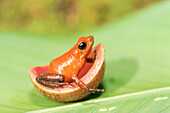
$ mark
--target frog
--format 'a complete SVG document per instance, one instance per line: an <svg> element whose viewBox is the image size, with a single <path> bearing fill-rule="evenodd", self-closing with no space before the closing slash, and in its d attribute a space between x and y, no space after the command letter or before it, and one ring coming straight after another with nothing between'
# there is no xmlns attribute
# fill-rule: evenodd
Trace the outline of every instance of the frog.
<svg viewBox="0 0 170 113"><path fill-rule="evenodd" d="M67 52L55 59L51 61L47 71L45 72L40 73L39 76L36 77L36 81L42 85L46 87L53 88L60 88L60 86L65 85L69 85L72 87L74 87L75 86L70 83L74 82L81 88L86 92L102 92L105 90L103 89L96 89L88 88L78 77L78 75L80 71L87 61L88 62L94 62L96 57L97 53L98 52L94 51L94 57L90 58L88 58L88 56L92 51L92 47L94 43L94 37L92 36L88 36L86 37L80 37L75 45Z"/></svg>

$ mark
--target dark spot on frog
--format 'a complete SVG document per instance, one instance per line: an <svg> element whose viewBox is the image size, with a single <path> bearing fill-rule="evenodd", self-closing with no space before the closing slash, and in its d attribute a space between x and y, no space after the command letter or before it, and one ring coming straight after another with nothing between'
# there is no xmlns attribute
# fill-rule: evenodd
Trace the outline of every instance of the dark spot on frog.
<svg viewBox="0 0 170 113"><path fill-rule="evenodd" d="M80 54L83 55L83 54L81 50Z"/></svg>

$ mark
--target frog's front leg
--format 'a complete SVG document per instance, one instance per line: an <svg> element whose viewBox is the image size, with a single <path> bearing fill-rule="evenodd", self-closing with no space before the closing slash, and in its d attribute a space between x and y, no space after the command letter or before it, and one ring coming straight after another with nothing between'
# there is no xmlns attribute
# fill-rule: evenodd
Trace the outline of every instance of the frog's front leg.
<svg viewBox="0 0 170 113"><path fill-rule="evenodd" d="M61 88L60 87L60 86L65 85L71 85L73 88L74 86L68 83L64 83L64 80L65 76L64 75L60 75L52 73L41 73L40 76L37 76L36 79L37 82L44 86L52 88L57 87Z"/></svg>
<svg viewBox="0 0 170 113"><path fill-rule="evenodd" d="M100 92L104 92L104 89L92 89L87 87L77 76L73 76L72 79L78 86L84 90L85 90L85 94L87 92L97 92L95 91Z"/></svg>

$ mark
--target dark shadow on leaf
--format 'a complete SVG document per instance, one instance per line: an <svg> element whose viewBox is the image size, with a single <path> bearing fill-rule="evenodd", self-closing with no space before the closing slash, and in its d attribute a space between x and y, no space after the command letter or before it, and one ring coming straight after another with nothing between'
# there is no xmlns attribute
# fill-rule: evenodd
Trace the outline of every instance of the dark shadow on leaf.
<svg viewBox="0 0 170 113"><path fill-rule="evenodd" d="M137 64L136 60L132 59L124 58L125 59L121 59L116 61L110 62L106 62L106 68L104 78L102 82L99 86L98 88L102 89L103 87L105 90L105 92L104 93L100 92L93 94L92 94L85 98L80 101L90 100L88 99L94 99L100 97L107 97L115 94L114 93L114 92L125 85L126 84L133 78L137 70Z"/></svg>
<svg viewBox="0 0 170 113"><path fill-rule="evenodd" d="M104 77L103 81L105 88L106 91L102 94L102 97L106 97L115 95L115 91L127 84L135 75L137 71L138 65L136 60L134 59L126 58L124 58L116 61L108 62L106 69L105 77ZM125 91L124 93L126 93ZM123 92L122 93L123 95Z"/></svg>

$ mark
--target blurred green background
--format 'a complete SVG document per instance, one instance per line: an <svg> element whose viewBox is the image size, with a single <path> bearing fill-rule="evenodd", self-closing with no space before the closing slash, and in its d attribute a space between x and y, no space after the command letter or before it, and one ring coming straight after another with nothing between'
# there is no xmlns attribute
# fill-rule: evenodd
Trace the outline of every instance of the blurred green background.
<svg viewBox="0 0 170 113"><path fill-rule="evenodd" d="M0 0L0 113L13 112L27 112L31 111L36 113L39 112L55 112L70 113L70 112L81 113L100 112L105 109L107 112L126 113L128 112L151 113L163 112L168 113L170 112L170 81L170 10L170 0L100 0L96 1L64 0L27 0L23 1L19 0ZM46 98L37 92L30 79L28 69L34 66L47 64L53 59L61 55L70 49L77 41L79 37L93 35L95 39L94 45L101 43L104 45L106 66L105 73L103 80L99 87L105 89L105 92L101 93L97 93L77 102L67 103L63 103L55 102Z"/></svg>
<svg viewBox="0 0 170 113"><path fill-rule="evenodd" d="M71 33L89 31L96 27L103 25L110 22L115 21L124 15L131 12L141 8L159 0L106 0L90 1L82 0L84 1L76 0L28 0L24 1L18 0L0 0L0 30L29 32L34 33L42 34L55 33Z"/></svg>

